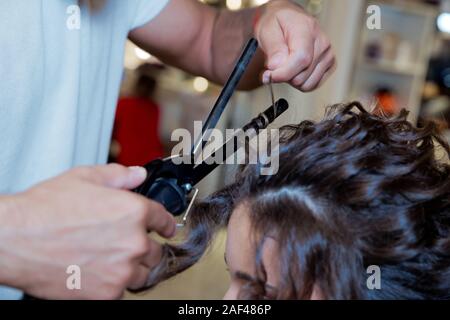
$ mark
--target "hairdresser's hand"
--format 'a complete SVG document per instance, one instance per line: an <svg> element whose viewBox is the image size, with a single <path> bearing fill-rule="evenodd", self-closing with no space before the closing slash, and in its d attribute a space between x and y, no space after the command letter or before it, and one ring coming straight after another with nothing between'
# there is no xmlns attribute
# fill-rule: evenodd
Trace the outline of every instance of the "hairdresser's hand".
<svg viewBox="0 0 450 320"><path fill-rule="evenodd" d="M0 283L18 287L34 297L49 299L111 299L120 298L126 288L138 288L144 285L150 268L154 267L161 259L161 246L148 238L147 230L155 231L165 238L173 236L176 228L174 218L160 205L123 189L135 188L145 180L145 170L141 168L130 169L117 165L101 167L76 169L62 176L44 183L22 194L12 197L9 201L8 220L0 215L0 221L7 223L0 227ZM69 290L66 285L69 276L66 272L70 265L78 265L81 270L81 290Z"/></svg>
<svg viewBox="0 0 450 320"><path fill-rule="evenodd" d="M274 83L287 82L296 88L303 91L310 91L316 89L334 71L335 58L328 39L321 30L316 19L310 16L299 6L287 0L274 0L262 7L261 15L255 27L255 34L261 46L267 57L267 70L263 76L263 83L268 83L271 76Z"/></svg>

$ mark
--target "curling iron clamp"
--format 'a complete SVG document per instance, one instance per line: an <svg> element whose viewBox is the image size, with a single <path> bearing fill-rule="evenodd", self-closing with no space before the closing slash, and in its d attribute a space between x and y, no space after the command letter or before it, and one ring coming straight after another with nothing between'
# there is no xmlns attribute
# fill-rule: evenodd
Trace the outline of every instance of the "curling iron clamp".
<svg viewBox="0 0 450 320"><path fill-rule="evenodd" d="M198 164L195 160L198 153L207 143L211 129L215 128L229 101L258 48L258 43L255 39L251 39L246 46L231 75L222 91L202 129L202 135L198 141L193 147L190 155L178 155L164 159L159 159L151 162L144 166L148 174L147 178L143 184L134 191L161 204L171 213L175 216L179 216L185 213L184 222L199 191L194 187L220 165L215 161L204 161ZM289 108L288 102L282 98L242 128L241 132L257 135L259 131L264 129ZM215 152L222 152L224 161L237 152L236 135ZM191 201L188 201L189 196L194 191Z"/></svg>

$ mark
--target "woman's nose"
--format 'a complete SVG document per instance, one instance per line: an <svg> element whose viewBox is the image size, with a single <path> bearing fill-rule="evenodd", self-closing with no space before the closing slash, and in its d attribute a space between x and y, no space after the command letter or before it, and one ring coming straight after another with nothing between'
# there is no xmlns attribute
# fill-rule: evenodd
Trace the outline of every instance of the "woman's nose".
<svg viewBox="0 0 450 320"><path fill-rule="evenodd" d="M237 300L237 290L232 286L231 285L225 294L223 298L223 300Z"/></svg>

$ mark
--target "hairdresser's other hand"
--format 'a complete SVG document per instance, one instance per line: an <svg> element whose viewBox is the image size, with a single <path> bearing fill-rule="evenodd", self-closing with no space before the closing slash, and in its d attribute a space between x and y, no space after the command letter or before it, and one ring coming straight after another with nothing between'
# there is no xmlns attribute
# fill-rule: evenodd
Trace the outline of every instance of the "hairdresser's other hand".
<svg viewBox="0 0 450 320"><path fill-rule="evenodd" d="M117 165L109 166L78 168L64 175L39 185L22 194L12 197L11 201L7 234L1 235L0 252L0 268L9 272L1 272L10 276L8 280L0 279L2 283L16 287L35 297L47 299L114 299L122 297L125 289L142 287L145 283L149 270L157 264L161 257L161 246L149 239L147 231L152 230L164 237L170 237L174 235L176 227L174 218L160 205L145 198L125 190L134 188L141 184L146 176L144 168L127 168ZM81 290L69 290L66 285L69 277L69 283L76 284L67 272L67 268L72 265L79 266L81 273Z"/></svg>
<svg viewBox="0 0 450 320"><path fill-rule="evenodd" d="M298 5L286 0L273 0L262 7L261 15L255 27L255 34L261 46L267 57L267 69L263 75L263 82L268 83L271 75L273 83L287 82L297 89L307 92L313 90L321 85L334 70L335 62L335 57L329 40L321 30L316 19L310 16Z"/></svg>

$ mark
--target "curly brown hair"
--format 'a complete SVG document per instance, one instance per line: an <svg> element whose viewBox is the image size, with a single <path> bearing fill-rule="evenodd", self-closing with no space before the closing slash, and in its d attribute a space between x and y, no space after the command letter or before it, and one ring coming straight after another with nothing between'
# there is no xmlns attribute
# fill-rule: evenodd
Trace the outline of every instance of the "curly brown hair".
<svg viewBox="0 0 450 320"><path fill-rule="evenodd" d="M218 230L226 226L234 209L244 201L248 204L253 231L259 236L255 238L256 257L261 257L262 243L265 237L275 235L280 249L278 255L281 262L281 282L274 293L265 292L266 274L261 259L256 259L257 275L253 277L243 274L237 275L247 282L238 295L243 299L273 298L278 299L309 299L316 285L325 299L450 299L450 167L446 159L438 159L435 152L438 147L443 149L446 157L450 157L449 145L439 137L433 122L418 128L406 120L408 113L404 110L397 117L388 119L379 114L367 112L358 102L328 107L325 119L317 123L305 121L298 125L282 127L279 157L280 166L278 174L271 176L260 175L259 165L247 165L240 170L234 183L196 204L189 218L189 233L186 242L179 245L166 245L162 262L150 275L149 286L154 285L190 267L201 258ZM369 290L366 285L367 276L366 267L376 265L381 268L382 290Z"/></svg>

